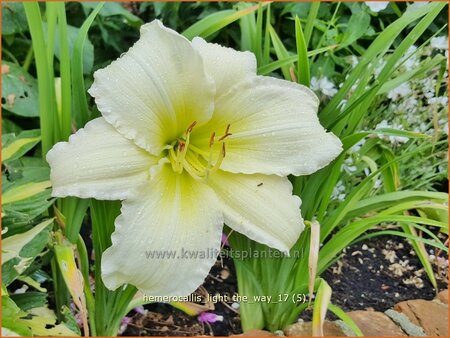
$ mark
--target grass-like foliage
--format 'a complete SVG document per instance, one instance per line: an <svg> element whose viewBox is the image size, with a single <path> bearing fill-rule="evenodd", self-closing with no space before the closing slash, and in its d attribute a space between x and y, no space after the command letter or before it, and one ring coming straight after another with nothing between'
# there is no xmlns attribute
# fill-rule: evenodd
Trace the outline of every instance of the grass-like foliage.
<svg viewBox="0 0 450 338"><path fill-rule="evenodd" d="M23 335L115 335L127 313L135 306L143 303L141 294L131 284L110 292L101 280L101 254L110 246L115 219L120 212L120 203L74 198L52 199L50 193L49 169L44 157L55 143L67 140L72 133L100 114L86 92L92 81L93 71L103 67L127 50L138 37L142 23L157 18L189 39L200 36L207 40L256 54L259 75L279 77L308 86L318 94L321 102L319 118L324 127L342 139L344 151L330 165L307 177L290 177L294 193L302 199L301 212L307 226L287 257L273 257L274 250L227 229L230 248L261 257L234 258L240 295L251 299L255 296L271 296L272 302L241 302L240 313L243 330L258 329L279 330L293 323L308 306L313 310L313 333L320 336L326 308L347 323L357 336L362 332L343 311L332 303L332 288L319 276L338 259L344 248L358 241L381 235L399 236L410 241L432 285L437 288L435 273L426 249L432 248L448 253L443 238L448 236L448 194L441 188L448 174L447 160L448 134L446 90L447 60L441 40L446 24L446 2L432 2L423 5L391 2L385 10L376 13L363 3L267 3L122 3L2 2L2 301L3 333ZM89 237L80 233L83 225L92 228L92 247L96 256L93 261L84 241ZM192 315L186 304L172 304Z"/></svg>
<svg viewBox="0 0 450 338"><path fill-rule="evenodd" d="M346 79L332 99L325 104L319 115L322 122L342 139L345 151L331 165L308 177L292 177L295 192L302 198L302 213L306 220L316 220L320 225L320 241L322 245L316 262L309 262L311 235L310 228L304 232L293 249L289 258L254 258L243 260L235 259L239 283L239 291L252 299L257 294L271 295L276 303L241 303L242 322L244 330L266 327L271 330L280 329L293 322L308 305L297 301L296 294L307 294L312 265L317 264L316 288L325 283L320 278L320 274L335 261L342 250L359 239L385 234L396 235L410 239L432 283L437 286L423 243L447 251L446 246L425 225L433 225L447 233L447 217L444 205L448 194L442 193L402 189L399 165L404 161L423 153L432 154L437 148L446 149L446 142L426 137L420 133L389 129L367 131L364 121L378 107L373 104L393 80L397 86L411 78L407 77L399 78L395 72L399 65L406 60L405 53L422 38L426 42L425 33L443 8L443 4L433 4L419 9L406 11L396 20L382 30L359 57L357 65L347 73ZM308 67L305 37L301 29L301 22L297 19L291 23L296 38L297 76L299 82L308 83ZM272 44L280 66L285 67L282 75L291 80L294 68L293 59L269 23L268 28L270 42L264 41L265 45ZM352 171L353 183L343 191L348 195L336 204L333 193L339 181L346 178L346 165L355 145L365 140L365 145L357 151L358 162ZM369 136L379 134L422 140L416 146L396 156L381 138ZM271 249L250 241L240 234L232 233L230 237L231 246L243 250L270 251ZM440 211L437 218L430 217L432 212L419 212L419 216L411 216L412 210L420 210L422 205ZM415 74L428 71L426 59L414 70ZM351 322L331 305L330 310L347 322ZM338 43L328 53L337 53L343 47ZM331 23L321 34L325 38L330 30ZM358 174L358 169L367 171L367 178ZM396 230L385 230L386 226L396 224ZM446 60L438 55L436 66ZM384 189L376 189L381 183ZM282 65L284 60L289 62Z"/></svg>

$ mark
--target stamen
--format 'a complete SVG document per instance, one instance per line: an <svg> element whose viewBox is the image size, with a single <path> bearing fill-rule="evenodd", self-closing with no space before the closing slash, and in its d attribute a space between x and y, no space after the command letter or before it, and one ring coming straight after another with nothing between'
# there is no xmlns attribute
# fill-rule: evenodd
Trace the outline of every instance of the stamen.
<svg viewBox="0 0 450 338"><path fill-rule="evenodd" d="M197 171L191 166L189 162L184 159L183 162L183 167L194 179L198 180L202 180L203 178L203 177L199 175Z"/></svg>
<svg viewBox="0 0 450 338"><path fill-rule="evenodd" d="M174 171L178 173L181 173L183 168L181 164L178 159L180 159L179 158L172 147L170 150L169 148L169 160L171 164Z"/></svg>
<svg viewBox="0 0 450 338"><path fill-rule="evenodd" d="M186 157L186 161L188 161L194 169L195 169L200 173L202 173L204 170L204 164L200 162L197 156L190 152Z"/></svg>
<svg viewBox="0 0 450 338"><path fill-rule="evenodd" d="M210 137L209 144L210 149L212 146L213 146L215 137L215 132L213 132Z"/></svg>
<svg viewBox="0 0 450 338"><path fill-rule="evenodd" d="M194 127L197 123L197 121L193 121L188 127L186 130L186 140L182 139L177 139L178 147L177 151L176 162L178 167L181 167L181 171L182 171L184 160L185 157L189 146L190 140L190 135Z"/></svg>
<svg viewBox="0 0 450 338"><path fill-rule="evenodd" d="M196 153L200 155L206 156L209 155L210 152L203 150L197 147L192 144L190 144L189 147L189 149Z"/></svg>
<svg viewBox="0 0 450 338"><path fill-rule="evenodd" d="M226 153L225 148L225 143L222 143L222 149L216 162L214 166L211 170L213 172L219 169L222 163L224 158L225 158Z"/></svg>
<svg viewBox="0 0 450 338"><path fill-rule="evenodd" d="M193 121L189 127L187 128L186 133L189 134L193 131L192 130L197 123L197 121Z"/></svg>
<svg viewBox="0 0 450 338"><path fill-rule="evenodd" d="M209 139L209 151L202 149L190 144L190 136L194 127L197 123L197 121L193 121L187 128L184 136L176 139L171 144L166 147L168 151L167 159L171 164L174 172L181 174L184 170L195 179L207 181L210 173L219 170L220 167L226 155L226 146L224 141L228 136L232 135L230 132L230 124L227 125L224 135L220 137L217 141L223 144L222 145L214 162L213 158L215 153L213 147L216 142L216 132L212 133Z"/></svg>
<svg viewBox="0 0 450 338"><path fill-rule="evenodd" d="M222 141L227 137L232 135L232 133L229 133L230 125L229 123L226 128L225 133L220 139L219 137L219 141Z"/></svg>
<svg viewBox="0 0 450 338"><path fill-rule="evenodd" d="M185 150L186 143L182 140L178 140L178 152L183 152L184 148Z"/></svg>
<svg viewBox="0 0 450 338"><path fill-rule="evenodd" d="M223 161L225 154L225 143L222 143L222 150L219 154L219 156L216 162L212 168L211 165L211 156L207 167L205 170L205 180L206 182L209 178L210 173L217 171L220 167Z"/></svg>

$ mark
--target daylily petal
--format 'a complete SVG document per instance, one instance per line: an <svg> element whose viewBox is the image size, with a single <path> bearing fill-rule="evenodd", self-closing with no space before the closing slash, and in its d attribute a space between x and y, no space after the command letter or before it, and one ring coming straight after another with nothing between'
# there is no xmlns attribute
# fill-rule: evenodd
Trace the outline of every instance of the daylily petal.
<svg viewBox="0 0 450 338"><path fill-rule="evenodd" d="M198 50L203 58L207 73L211 75L216 83L217 96L222 95L229 91L234 85L248 77L256 76L256 70L257 68L255 54L246 51L244 52L237 51L231 48L224 47L217 44L208 43L203 39L199 37L195 37L192 42L193 47Z"/></svg>
<svg viewBox="0 0 450 338"><path fill-rule="evenodd" d="M212 114L215 91L214 81L206 74L201 56L192 46L188 40L174 31L163 26L160 21L156 20L141 27L141 37L129 51L105 68L95 72L94 76L95 80L89 92L94 97L98 108L106 120L114 126L124 136L155 155L159 154L166 143L172 141L178 137L195 121L200 125L209 120Z"/></svg>
<svg viewBox="0 0 450 338"><path fill-rule="evenodd" d="M53 187L52 195L56 197L76 196L82 198L93 198L105 200L119 200L127 198L132 190L148 180L151 167L157 163L157 159L120 134L108 123L101 117L88 122L85 127L70 136L69 141L57 143L48 153L46 158L51 168L50 176Z"/></svg>
<svg viewBox="0 0 450 338"><path fill-rule="evenodd" d="M219 171L210 176L208 182L217 194L223 211L226 224L234 230L240 232L251 239L282 251L287 252L295 243L304 227L303 220L300 213L301 198L292 195L292 186L288 179L274 176L256 174L252 175L235 174Z"/></svg>
<svg viewBox="0 0 450 338"><path fill-rule="evenodd" d="M122 213L115 221L116 229L112 236L112 246L106 250L102 257L102 275L105 285L112 290L125 283L133 284L148 295L185 296L194 291L203 281L216 259L216 255L220 245L223 218L215 193L205 184L194 180L187 174L175 174L166 163L152 179L149 185L141 190L138 195L124 201L121 209ZM173 253L173 258L168 254Z"/></svg>
<svg viewBox="0 0 450 338"><path fill-rule="evenodd" d="M266 77L256 77L242 82L234 87L230 92L217 100L214 115L208 124L198 129L192 139L192 143L199 147L206 148L213 131L220 136L230 124L229 132L233 134L225 139L226 155L220 168L231 172L250 174L254 173L273 174L284 176L291 174L298 175L305 175L310 174L325 166L339 154L342 149L340 140L333 133L327 133L320 124L317 115L319 102L315 94L306 87L290 82L278 79ZM220 150L220 144L216 141L216 151Z"/></svg>

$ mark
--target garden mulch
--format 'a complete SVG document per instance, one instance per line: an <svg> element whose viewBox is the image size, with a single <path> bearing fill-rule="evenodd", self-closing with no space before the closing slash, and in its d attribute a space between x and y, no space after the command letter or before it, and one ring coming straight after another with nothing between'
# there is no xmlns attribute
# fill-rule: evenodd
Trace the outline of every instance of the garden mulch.
<svg viewBox="0 0 450 338"><path fill-rule="evenodd" d="M382 236L358 243L346 248L340 260L326 271L322 276L330 285L333 291L331 301L346 311L369 309L383 312L392 307L397 303L404 300L417 299L433 300L437 293L429 281L423 269L419 260L408 241L400 238ZM439 290L448 288L447 267L442 266L439 272L437 281ZM436 254L432 250L430 254Z"/></svg>
<svg viewBox="0 0 450 338"><path fill-rule="evenodd" d="M242 333L238 311L231 308L230 304L225 305L222 301L213 304L214 308L211 312L223 317L223 321L210 324L203 324L198 321L197 317L192 317L177 309L167 304L150 304L144 307L149 312L145 315L139 314L135 314L131 323L123 335L136 336L136 335L165 336L187 336L202 335L225 336ZM211 270L203 286L207 293L213 296L217 294L231 298L235 294L237 294L237 285L234 267L232 260L228 257L224 257L222 260L218 260Z"/></svg>
<svg viewBox="0 0 450 338"><path fill-rule="evenodd" d="M385 311L394 307L399 302L416 299L433 300L437 293L428 280L425 273L421 267L420 262L406 239L388 237L375 237L365 241L357 243L345 249L340 258L321 276L329 283L333 290L332 302L346 311L366 310L382 314L378 315L370 314L381 320ZM219 336L228 336L242 333L239 315L229 307L220 302L215 304L214 314L223 316L223 321L209 324L201 324L196 317L189 316L183 312L166 304L152 304L146 306L147 314L135 314L131 323L122 335L179 336L210 335ZM237 292L236 277L232 261L229 257L216 262L203 286L210 295L218 294L231 296ZM448 288L446 266L437 271L439 290ZM301 316L303 320L308 321L311 317L310 311L306 311ZM337 319L328 313L327 318L334 320Z"/></svg>

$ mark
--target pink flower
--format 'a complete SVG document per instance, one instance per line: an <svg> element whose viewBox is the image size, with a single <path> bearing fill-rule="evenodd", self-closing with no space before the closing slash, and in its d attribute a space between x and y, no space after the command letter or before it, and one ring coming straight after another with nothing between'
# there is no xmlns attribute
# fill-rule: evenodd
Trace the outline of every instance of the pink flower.
<svg viewBox="0 0 450 338"><path fill-rule="evenodd" d="M209 312L202 312L198 317L199 322L203 323L207 322L208 323L214 323L219 321L223 321L223 316L217 315L213 313Z"/></svg>
<svg viewBox="0 0 450 338"><path fill-rule="evenodd" d="M224 245L229 246L228 237L225 233L222 233L221 242L221 244L224 246L226 246Z"/></svg>
<svg viewBox="0 0 450 338"><path fill-rule="evenodd" d="M132 319L131 317L124 317L121 322L121 325L119 329L118 334L123 334L125 331L128 325L131 323Z"/></svg>
<svg viewBox="0 0 450 338"><path fill-rule="evenodd" d="M134 309L135 312L139 314L144 315L146 314L146 311L142 305L140 306L139 306L135 308Z"/></svg>

